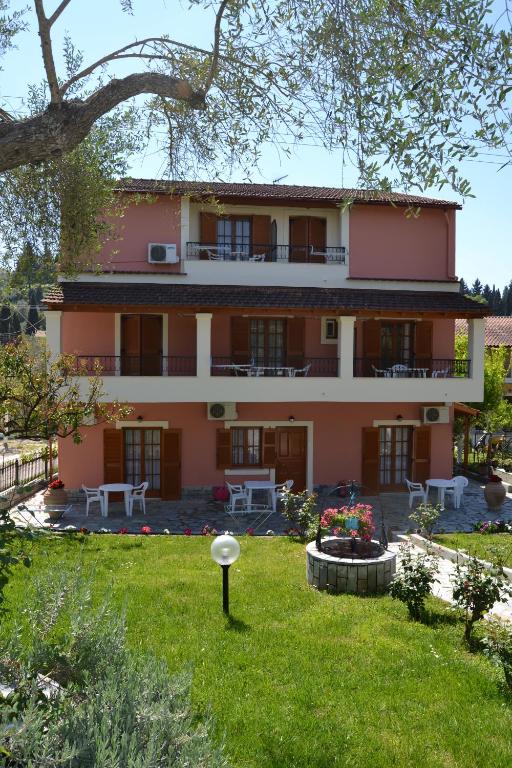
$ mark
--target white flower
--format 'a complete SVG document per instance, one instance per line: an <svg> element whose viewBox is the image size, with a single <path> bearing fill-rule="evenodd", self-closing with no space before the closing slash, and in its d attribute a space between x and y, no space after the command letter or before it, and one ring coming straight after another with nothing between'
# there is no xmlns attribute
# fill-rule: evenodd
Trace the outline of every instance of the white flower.
<svg viewBox="0 0 512 768"><path fill-rule="evenodd" d="M274 535L274 531L270 529L268 531L267 529L266 535L268 536L272 536Z"/></svg>
<svg viewBox="0 0 512 768"><path fill-rule="evenodd" d="M163 530L163 533L167 535L170 535L170 530L166 528L166 529Z"/></svg>
<svg viewBox="0 0 512 768"><path fill-rule="evenodd" d="M112 532L111 529L107 528L100 528L98 531L98 533L110 533Z"/></svg>
<svg viewBox="0 0 512 768"><path fill-rule="evenodd" d="M76 526L72 525L68 525L64 527L64 530L71 531L75 531L77 530Z"/></svg>

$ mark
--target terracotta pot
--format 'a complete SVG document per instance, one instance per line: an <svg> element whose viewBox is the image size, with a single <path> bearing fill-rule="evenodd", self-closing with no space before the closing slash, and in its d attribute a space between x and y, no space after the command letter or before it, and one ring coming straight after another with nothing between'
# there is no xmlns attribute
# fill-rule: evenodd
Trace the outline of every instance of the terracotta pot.
<svg viewBox="0 0 512 768"><path fill-rule="evenodd" d="M66 505L68 500L66 489L48 489L43 496L45 507L57 507ZM56 518L61 516L61 511L57 510L48 510L49 518Z"/></svg>
<svg viewBox="0 0 512 768"><path fill-rule="evenodd" d="M501 482L488 482L484 488L484 496L489 508L494 509L499 509L502 505L506 496L506 490L504 484Z"/></svg>

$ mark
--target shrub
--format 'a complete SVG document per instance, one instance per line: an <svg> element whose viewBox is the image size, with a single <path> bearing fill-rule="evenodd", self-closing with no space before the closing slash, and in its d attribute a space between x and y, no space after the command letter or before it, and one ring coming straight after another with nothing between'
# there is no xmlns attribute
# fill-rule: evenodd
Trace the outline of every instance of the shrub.
<svg viewBox="0 0 512 768"><path fill-rule="evenodd" d="M168 765L184 768L192 765L222 768L227 765L220 748L212 747L209 735L210 723L197 721L190 706L191 671L171 677L164 662L151 656L134 655L126 646L124 621L105 603L98 609L93 608L88 580L78 570L73 574L53 574L37 580L18 623L4 643L0 666L1 682L15 687L15 693L0 702L0 729L3 733L2 753L12 766L36 765L41 768L65 765L69 768L127 766L146 768ZM53 696L45 696L38 685L39 672L45 672L59 684ZM7 727L15 719L17 728Z"/></svg>
<svg viewBox="0 0 512 768"><path fill-rule="evenodd" d="M507 533L512 533L512 525L503 520L489 521L482 521L480 520L475 523L473 527L473 531L482 534Z"/></svg>
<svg viewBox="0 0 512 768"><path fill-rule="evenodd" d="M422 532L425 532L429 540L432 540L433 530L441 514L441 509L440 505L427 504L420 504L416 509L409 517L412 520L418 524Z"/></svg>
<svg viewBox="0 0 512 768"><path fill-rule="evenodd" d="M464 611L465 623L465 631L464 636L467 643L471 642L474 624L483 618L488 611L499 601L505 597L512 595L512 590L504 580L501 568L487 570L483 563L475 557L471 557L468 561L463 564L457 563L453 589L453 599L457 606Z"/></svg>
<svg viewBox="0 0 512 768"><path fill-rule="evenodd" d="M321 524L322 528L331 530L334 535L338 535L342 533L354 536L359 536L366 541L370 541L375 530L375 526L373 520L373 511L371 505L361 504L360 503L353 506L345 506L338 509L334 508L324 510L321 519ZM357 519L358 523L358 529L354 530L347 521L352 519Z"/></svg>
<svg viewBox="0 0 512 768"><path fill-rule="evenodd" d="M292 528L297 529L299 538L304 539L314 538L318 525L318 518L316 510L316 501L317 497L315 493L311 493L307 490L295 494L289 491L284 492L282 515L292 524Z"/></svg>
<svg viewBox="0 0 512 768"><path fill-rule="evenodd" d="M432 586L436 580L435 575L438 565L437 559L429 554L414 555L411 546L407 543L400 547L401 558L399 569L389 588L389 592L392 598L397 599L406 604L410 617L415 620L420 619L424 609L425 598L432 593Z"/></svg>
<svg viewBox="0 0 512 768"><path fill-rule="evenodd" d="M512 691L512 626L496 620L490 620L487 624L487 634L482 640L484 651L489 658L497 665L501 666L503 670L506 684L510 691Z"/></svg>

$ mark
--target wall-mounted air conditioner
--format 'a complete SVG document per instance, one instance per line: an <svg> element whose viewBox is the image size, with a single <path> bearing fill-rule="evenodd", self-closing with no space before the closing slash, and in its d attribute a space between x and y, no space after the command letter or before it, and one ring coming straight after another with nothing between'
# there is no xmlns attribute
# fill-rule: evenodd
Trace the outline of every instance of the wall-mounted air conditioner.
<svg viewBox="0 0 512 768"><path fill-rule="evenodd" d="M445 406L430 405L432 406L423 406L423 424L449 423L449 408Z"/></svg>
<svg viewBox="0 0 512 768"><path fill-rule="evenodd" d="M238 416L236 409L236 403L207 403L207 416L209 420L236 420Z"/></svg>
<svg viewBox="0 0 512 768"><path fill-rule="evenodd" d="M148 262L154 264L173 264L178 263L179 259L178 258L176 244L148 243Z"/></svg>

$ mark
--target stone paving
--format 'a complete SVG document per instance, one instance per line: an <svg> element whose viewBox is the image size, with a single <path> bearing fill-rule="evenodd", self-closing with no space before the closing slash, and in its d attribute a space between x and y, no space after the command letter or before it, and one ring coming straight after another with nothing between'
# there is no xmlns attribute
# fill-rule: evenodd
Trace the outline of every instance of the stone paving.
<svg viewBox="0 0 512 768"><path fill-rule="evenodd" d="M239 534L252 527L257 535L265 535L268 530L280 535L289 528L289 523L280 513L270 514L265 521L260 517L261 511L239 516L235 522L225 511L224 505L200 494L186 496L179 501L146 500L147 512L145 517L136 505L132 519L125 517L123 502L110 502L109 507L109 518L100 517L98 504L92 506L89 516L85 516L85 503L81 501L72 503L72 508L58 521L51 521L45 513L41 492L25 502L34 513L34 517L13 509L11 514L18 524L26 526L28 521L40 527L64 530L67 526L84 527L91 531L106 529L116 532L121 528L127 528L130 533L138 533L142 525L149 525L153 533L169 532L175 534L183 533L187 528L197 535L206 523L220 532L227 530ZM488 511L483 495L483 485L470 479L459 510L454 510L449 499L437 526L437 531L470 531L477 520L500 519L512 521L512 494L508 493L500 513ZM383 493L376 497L361 497L359 501L373 505L377 530L375 535L380 536L383 524L389 539L393 531L405 532L415 526L409 518L408 493ZM319 496L319 509L343 505L347 500L332 496Z"/></svg>

